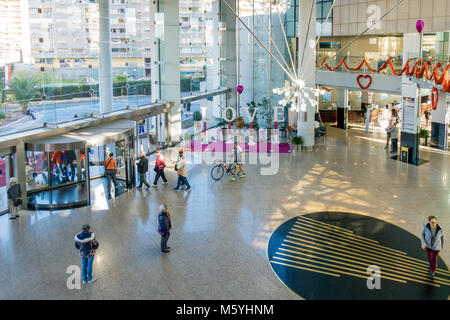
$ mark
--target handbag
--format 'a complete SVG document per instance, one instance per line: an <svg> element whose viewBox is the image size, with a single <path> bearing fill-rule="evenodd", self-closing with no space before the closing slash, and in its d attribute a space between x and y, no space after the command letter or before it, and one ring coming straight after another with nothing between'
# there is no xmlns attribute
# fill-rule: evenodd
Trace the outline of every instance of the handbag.
<svg viewBox="0 0 450 320"><path fill-rule="evenodd" d="M21 198L17 198L14 203L14 206L17 207L21 205L22 205L22 199Z"/></svg>

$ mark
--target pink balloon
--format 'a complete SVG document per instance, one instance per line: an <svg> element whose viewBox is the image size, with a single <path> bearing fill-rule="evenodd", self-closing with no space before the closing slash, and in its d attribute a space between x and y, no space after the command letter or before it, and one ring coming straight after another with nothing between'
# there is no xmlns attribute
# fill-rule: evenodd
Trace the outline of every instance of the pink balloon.
<svg viewBox="0 0 450 320"><path fill-rule="evenodd" d="M419 19L416 23L416 29L420 34L423 31L424 27L424 23L423 21Z"/></svg>
<svg viewBox="0 0 450 320"><path fill-rule="evenodd" d="M244 88L242 85L238 85L236 88L237 92L240 94L243 92Z"/></svg>

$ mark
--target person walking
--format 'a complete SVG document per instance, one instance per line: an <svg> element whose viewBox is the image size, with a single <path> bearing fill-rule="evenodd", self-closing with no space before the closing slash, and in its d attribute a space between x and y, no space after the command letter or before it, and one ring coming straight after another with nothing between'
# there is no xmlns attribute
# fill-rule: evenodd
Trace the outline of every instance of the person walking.
<svg viewBox="0 0 450 320"><path fill-rule="evenodd" d="M117 182L116 178L117 166L116 160L113 157L114 155L111 151L108 158L104 161L105 175L107 179L107 187L108 195L111 196L111 181L112 179L115 189L116 192L117 188Z"/></svg>
<svg viewBox="0 0 450 320"><path fill-rule="evenodd" d="M389 142L391 138L391 133L393 128L393 124L392 120L389 120L389 123L387 128L386 129L387 134L386 139L386 144L384 148L386 150L388 150L389 146Z"/></svg>
<svg viewBox="0 0 450 320"><path fill-rule="evenodd" d="M431 116L432 113L431 112L429 109L426 109L424 113L424 114L426 121L426 126L424 127L428 128L429 123Z"/></svg>
<svg viewBox="0 0 450 320"><path fill-rule="evenodd" d="M22 205L21 190L20 186L17 182L17 180L15 177L11 177L10 180L10 186L7 191L7 196L9 204L10 218L8 218L12 220L20 217L21 203Z"/></svg>
<svg viewBox="0 0 450 320"><path fill-rule="evenodd" d="M428 216L428 223L424 224L421 234L422 249L426 250L429 264L430 277L433 281L437 265L437 260L439 253L443 248L444 241L443 232L442 228L437 224L437 218L434 216Z"/></svg>
<svg viewBox="0 0 450 320"><path fill-rule="evenodd" d="M147 188L146 189L148 190L150 186L150 185L146 180L146 175L148 171L148 160L146 157L144 152L141 152L139 161L136 161L138 169L140 183L138 187L136 187L140 189L142 188L142 184L145 184Z"/></svg>
<svg viewBox="0 0 450 320"><path fill-rule="evenodd" d="M162 254L166 254L170 252L170 247L167 246L167 243L170 236L170 231L172 227L171 218L170 214L168 210L168 206L165 204L160 206L160 212L158 216L158 232L161 236L161 244L160 253Z"/></svg>
<svg viewBox="0 0 450 320"><path fill-rule="evenodd" d="M236 167L234 177L231 178L232 181L235 181L239 173L242 172L242 175L240 175L240 179L241 178L247 177L246 176L245 172L242 166L242 161L243 151L239 143L235 142L234 145L234 162Z"/></svg>
<svg viewBox="0 0 450 320"><path fill-rule="evenodd" d="M391 153L392 155L397 154L398 147L399 129L397 126L397 122L394 122L391 131L391 142L392 146Z"/></svg>
<svg viewBox="0 0 450 320"><path fill-rule="evenodd" d="M183 155L183 151L184 150L180 149L178 158L176 162L175 169L177 171L178 177L177 186L172 190L178 191L183 182L186 186L185 191L190 191L191 187L187 179L187 173L185 160Z"/></svg>
<svg viewBox="0 0 450 320"><path fill-rule="evenodd" d="M165 175L164 170L166 166L166 164L163 155L162 155L160 150L157 150L156 153L157 157L155 162L155 166L154 170L156 171L156 175L153 183L153 187L156 187L159 179L160 177L163 179L163 183L165 184L169 183L168 182Z"/></svg>
<svg viewBox="0 0 450 320"><path fill-rule="evenodd" d="M75 235L75 247L79 252L81 260L82 266L82 282L83 284L96 282L97 278L92 276L93 268L93 263L96 251L98 249L99 245L98 241L95 238L95 233L91 232L88 224L82 225L82 232Z"/></svg>

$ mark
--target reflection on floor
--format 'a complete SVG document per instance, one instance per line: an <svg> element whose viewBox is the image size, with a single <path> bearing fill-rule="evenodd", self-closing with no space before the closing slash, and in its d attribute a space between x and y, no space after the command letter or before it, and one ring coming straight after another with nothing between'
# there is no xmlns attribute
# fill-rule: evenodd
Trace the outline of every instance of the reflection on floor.
<svg viewBox="0 0 450 320"><path fill-rule="evenodd" d="M428 273L428 263L421 248L421 243L418 237L392 224L366 216L342 212L318 212L291 219L280 226L272 235L268 245L268 257L277 276L292 290L304 298L317 300L328 299L359 299L363 300L384 299L418 300L427 299L447 299L450 293L450 273L442 259L438 257L438 266L435 279L431 280ZM369 289L366 283L373 270L379 271L379 289L373 288ZM374 285L375 280L369 282Z"/></svg>
<svg viewBox="0 0 450 320"><path fill-rule="evenodd" d="M177 177L173 167L178 148L164 151L168 166L166 172L169 184L148 190L135 188L111 200L96 200L92 206L60 211L23 211L20 218L10 221L7 215L0 216L0 299L195 299L300 299L274 273L267 258L267 244L273 231L286 221L311 212L336 211L357 213L391 223L418 236L428 215L434 214L446 233L450 228L450 190L449 186L450 160L448 153L421 151L421 158L430 161L421 166L413 166L391 159L384 149L385 139L366 140L350 131L328 127L328 139L319 143L313 152L296 150L289 154L272 154L279 159L279 166L274 175L262 175L261 170L269 165L258 158L259 164L248 164L250 153L245 153L244 167L248 177L236 181L222 180L214 183L210 177L211 165L194 163L198 157L207 156L211 153L185 154L191 191L173 191ZM80 266L79 256L73 245L73 237L84 223L90 223L100 244L95 258L94 273L100 280L79 290L69 290L66 285L68 276L67 269L70 265ZM159 252L160 236L157 232L158 207L164 203L168 204L172 217L173 227L169 243L172 249L169 255L161 256ZM440 255L446 263L450 264L450 246L445 246ZM154 176L152 155L147 180L151 183ZM434 286L425 286L432 298ZM427 255L422 251L418 259L425 260Z"/></svg>
<svg viewBox="0 0 450 320"><path fill-rule="evenodd" d="M46 210L54 209L52 210L58 210L74 208L88 205L86 181L81 182L62 187L56 188L50 191L48 190L39 191L28 196L28 207L31 209ZM111 199L107 195L107 179L103 177L91 180L91 202L101 201ZM117 179L117 190L114 196L118 196L127 191L125 181ZM98 192L99 189L103 192Z"/></svg>

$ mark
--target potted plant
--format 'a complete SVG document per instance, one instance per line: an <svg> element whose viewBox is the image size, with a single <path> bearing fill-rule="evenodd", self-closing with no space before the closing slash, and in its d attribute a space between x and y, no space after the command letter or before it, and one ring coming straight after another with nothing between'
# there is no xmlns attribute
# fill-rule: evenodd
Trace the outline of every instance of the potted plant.
<svg viewBox="0 0 450 320"><path fill-rule="evenodd" d="M295 145L297 150L298 150L298 146L303 145L303 138L300 136L294 136L293 138L292 136L291 142L294 146Z"/></svg>
<svg viewBox="0 0 450 320"><path fill-rule="evenodd" d="M430 136L430 134L428 130L424 128L420 128L419 135L421 142L424 146L426 146L428 145L427 141Z"/></svg>
<svg viewBox="0 0 450 320"><path fill-rule="evenodd" d="M193 114L194 128L194 136L195 136L200 133L201 133L201 127L202 115L200 111L196 110Z"/></svg>

